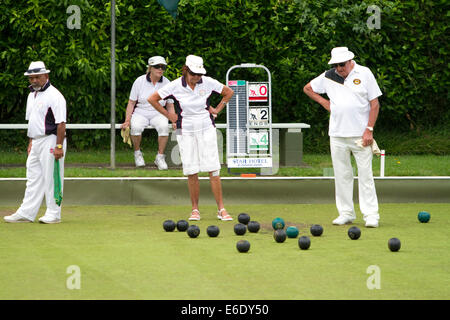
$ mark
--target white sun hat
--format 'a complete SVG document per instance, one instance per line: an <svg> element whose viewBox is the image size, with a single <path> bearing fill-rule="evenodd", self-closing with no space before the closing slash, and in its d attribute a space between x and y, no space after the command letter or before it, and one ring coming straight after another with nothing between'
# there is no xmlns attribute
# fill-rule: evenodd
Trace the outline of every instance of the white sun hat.
<svg viewBox="0 0 450 320"><path fill-rule="evenodd" d="M349 51L347 47L336 47L332 49L331 54L331 58L328 64L334 64L338 63L345 62L354 58L354 56L355 56L353 52Z"/></svg>
<svg viewBox="0 0 450 320"><path fill-rule="evenodd" d="M147 67L158 65L160 64L167 65L165 58L161 56L153 56L148 59L148 63Z"/></svg>
<svg viewBox="0 0 450 320"><path fill-rule="evenodd" d="M206 74L206 71L203 65L203 60L201 57L193 55L188 55L186 58L186 60L185 65L194 73L202 74Z"/></svg>
<svg viewBox="0 0 450 320"><path fill-rule="evenodd" d="M50 70L47 70L45 66L44 62L40 61L32 61L28 69L24 74L26 76L43 74L47 74L50 73Z"/></svg>

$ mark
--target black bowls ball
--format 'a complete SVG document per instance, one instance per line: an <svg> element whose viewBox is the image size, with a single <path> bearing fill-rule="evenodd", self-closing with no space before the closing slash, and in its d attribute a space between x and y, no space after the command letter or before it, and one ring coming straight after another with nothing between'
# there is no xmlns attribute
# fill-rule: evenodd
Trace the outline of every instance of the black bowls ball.
<svg viewBox="0 0 450 320"><path fill-rule="evenodd" d="M286 231L283 229L278 229L274 231L274 235L273 235L276 242L281 243L282 243L286 240L287 234L286 236Z"/></svg>
<svg viewBox="0 0 450 320"><path fill-rule="evenodd" d="M174 221L171 220L167 220L163 222L163 227L166 232L171 232L175 230L176 225Z"/></svg>
<svg viewBox="0 0 450 320"><path fill-rule="evenodd" d="M401 243L399 239L397 238L390 238L388 242L388 248L393 252L399 251L401 247Z"/></svg>
<svg viewBox="0 0 450 320"><path fill-rule="evenodd" d="M237 223L239 224L235 224L234 229L235 234L238 235L244 235L246 232L247 227L243 224L241 223Z"/></svg>
<svg viewBox="0 0 450 320"><path fill-rule="evenodd" d="M247 229L250 231L248 232L257 233L260 229L260 224L256 221L251 221L249 223L248 221Z"/></svg>
<svg viewBox="0 0 450 320"><path fill-rule="evenodd" d="M321 236L323 232L323 227L321 225L315 224L311 226L310 231L313 236Z"/></svg>
<svg viewBox="0 0 450 320"><path fill-rule="evenodd" d="M246 240L241 240L237 242L236 247L239 252L244 253L249 251L250 247L250 243Z"/></svg>
<svg viewBox="0 0 450 320"><path fill-rule="evenodd" d="M196 225L190 225L187 230L187 235L188 233L189 237L194 238L198 237L198 236L200 233L200 228Z"/></svg>
<svg viewBox="0 0 450 320"><path fill-rule="evenodd" d="M176 225L176 227L178 231L183 232L187 230L189 226L189 225L188 221L184 220L179 220Z"/></svg>
<svg viewBox="0 0 450 320"><path fill-rule="evenodd" d="M248 224L250 220L250 216L246 213L240 213L238 216L238 221L243 224L246 225Z"/></svg>
<svg viewBox="0 0 450 320"><path fill-rule="evenodd" d="M217 237L219 235L220 231L219 227L214 225L212 225L207 227L207 233L209 237Z"/></svg>
<svg viewBox="0 0 450 320"><path fill-rule="evenodd" d="M301 236L298 241L299 248L303 250L308 250L311 244L310 238L307 236Z"/></svg>
<svg viewBox="0 0 450 320"><path fill-rule="evenodd" d="M354 226L348 229L348 237L349 235L350 239L355 240L359 239L361 235L361 231L358 227Z"/></svg>

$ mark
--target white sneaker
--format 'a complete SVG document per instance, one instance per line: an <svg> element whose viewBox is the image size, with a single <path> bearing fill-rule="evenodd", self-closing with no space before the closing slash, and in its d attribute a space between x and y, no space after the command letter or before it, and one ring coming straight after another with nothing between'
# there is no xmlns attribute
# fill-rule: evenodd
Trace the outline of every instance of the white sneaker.
<svg viewBox="0 0 450 320"><path fill-rule="evenodd" d="M5 222L12 223L27 223L32 222L32 221L25 218L21 216L17 213L14 213L14 214L7 216L4 217Z"/></svg>
<svg viewBox="0 0 450 320"><path fill-rule="evenodd" d="M348 217L342 216L340 216L334 220L333 221L332 223L335 225L341 225L350 224L355 220Z"/></svg>
<svg viewBox="0 0 450 320"><path fill-rule="evenodd" d="M145 163L142 152L139 150L134 152L135 162L136 167L141 167L145 166Z"/></svg>
<svg viewBox="0 0 450 320"><path fill-rule="evenodd" d="M368 218L366 221L365 227L373 228L377 228L378 226L378 220L373 218Z"/></svg>
<svg viewBox="0 0 450 320"><path fill-rule="evenodd" d="M53 218L54 217L49 217L44 215L43 217L42 215L42 217L38 219L40 223L51 224L56 224L61 222L61 219Z"/></svg>
<svg viewBox="0 0 450 320"><path fill-rule="evenodd" d="M160 154L158 153L155 159L155 162L154 162L157 166L159 170L167 170L168 168L168 167L165 161L165 156L164 154Z"/></svg>

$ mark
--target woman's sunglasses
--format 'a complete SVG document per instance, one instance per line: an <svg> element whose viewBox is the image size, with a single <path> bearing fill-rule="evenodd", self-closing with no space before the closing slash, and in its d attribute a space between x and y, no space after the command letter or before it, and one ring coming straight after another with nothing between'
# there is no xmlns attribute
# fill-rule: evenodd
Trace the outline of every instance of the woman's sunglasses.
<svg viewBox="0 0 450 320"><path fill-rule="evenodd" d="M192 76L201 76L204 74L199 73L195 73L193 72L189 69L188 68L188 73Z"/></svg>
<svg viewBox="0 0 450 320"><path fill-rule="evenodd" d="M155 65L151 67L158 69L163 69L161 70L165 71L167 67L165 66L167 65L163 65L162 64L158 65Z"/></svg>

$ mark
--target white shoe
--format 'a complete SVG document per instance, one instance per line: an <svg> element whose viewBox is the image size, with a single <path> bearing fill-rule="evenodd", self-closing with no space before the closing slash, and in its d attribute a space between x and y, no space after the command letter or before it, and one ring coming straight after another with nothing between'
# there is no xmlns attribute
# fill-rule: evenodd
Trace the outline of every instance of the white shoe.
<svg viewBox="0 0 450 320"><path fill-rule="evenodd" d="M136 167L141 167L145 166L145 163L142 152L139 150L134 152L135 162Z"/></svg>
<svg viewBox="0 0 450 320"><path fill-rule="evenodd" d="M53 218L54 217L49 217L44 215L43 217L42 215L42 217L38 219L40 223L51 224L56 224L61 222L61 219Z"/></svg>
<svg viewBox="0 0 450 320"><path fill-rule="evenodd" d="M378 220L373 218L368 218L366 221L365 227L373 228L377 228L378 226Z"/></svg>
<svg viewBox="0 0 450 320"><path fill-rule="evenodd" d="M34 222L32 221L27 219L21 216L17 213L14 213L14 214L7 216L4 217L5 222L12 223L25 223Z"/></svg>
<svg viewBox="0 0 450 320"><path fill-rule="evenodd" d="M348 217L342 216L340 216L334 220L333 221L332 223L335 225L341 225L350 224L355 220Z"/></svg>
<svg viewBox="0 0 450 320"><path fill-rule="evenodd" d="M217 218L223 221L232 221L233 219L227 212L225 208L223 208L218 211L218 215Z"/></svg>
<svg viewBox="0 0 450 320"><path fill-rule="evenodd" d="M165 161L165 156L164 154L160 154L158 153L155 159L155 162L154 162L157 166L159 170L167 170L168 168L168 167Z"/></svg>

